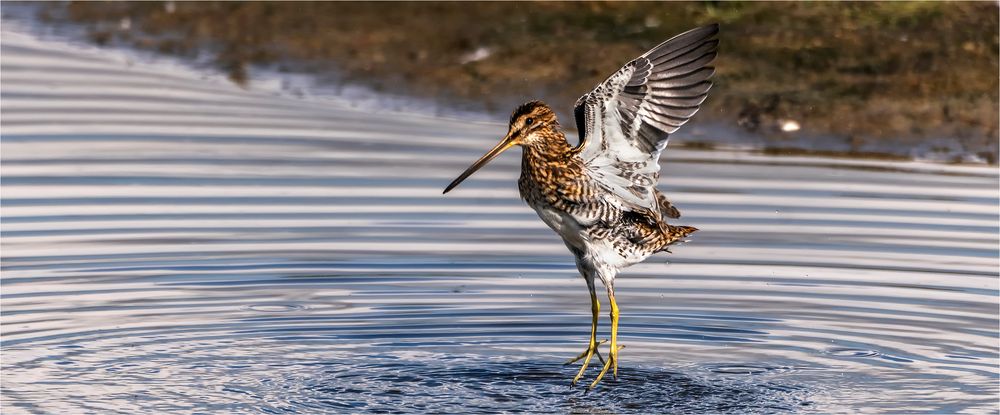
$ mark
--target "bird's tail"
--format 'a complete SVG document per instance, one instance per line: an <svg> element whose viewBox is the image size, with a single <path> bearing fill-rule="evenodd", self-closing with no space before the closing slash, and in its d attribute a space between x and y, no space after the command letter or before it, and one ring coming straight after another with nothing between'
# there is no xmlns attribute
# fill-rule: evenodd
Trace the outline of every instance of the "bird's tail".
<svg viewBox="0 0 1000 415"><path fill-rule="evenodd" d="M663 246L659 251L667 251L669 246L679 241L683 241L688 236L698 230L697 228L688 226L675 226L667 225L666 237Z"/></svg>

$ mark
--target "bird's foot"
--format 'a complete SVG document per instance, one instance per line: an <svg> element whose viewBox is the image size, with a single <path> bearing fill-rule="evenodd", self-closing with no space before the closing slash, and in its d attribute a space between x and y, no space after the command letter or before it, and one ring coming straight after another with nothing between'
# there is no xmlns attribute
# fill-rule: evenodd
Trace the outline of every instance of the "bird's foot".
<svg viewBox="0 0 1000 415"><path fill-rule="evenodd" d="M592 340L586 350L576 357L571 359L564 363L565 366L576 362L584 358L584 362L578 373L571 382L571 386L576 384L582 376L589 364L594 354L597 355L602 364L606 363L599 351L598 346L608 341L605 339L598 342Z"/></svg>
<svg viewBox="0 0 1000 415"><path fill-rule="evenodd" d="M607 339L600 340L602 341L592 343L586 350L576 357L569 360L564 363L564 365L569 365L578 361L586 357L588 353L592 353L596 354L602 363L603 365L605 362L603 358L598 349L598 346L607 342Z"/></svg>
<svg viewBox="0 0 1000 415"><path fill-rule="evenodd" d="M612 344L608 360L606 361L602 370L597 377L588 388L588 390L594 389L599 383L610 369L613 368L612 374L617 381L618 355L618 351L625 347L622 345L618 345Z"/></svg>

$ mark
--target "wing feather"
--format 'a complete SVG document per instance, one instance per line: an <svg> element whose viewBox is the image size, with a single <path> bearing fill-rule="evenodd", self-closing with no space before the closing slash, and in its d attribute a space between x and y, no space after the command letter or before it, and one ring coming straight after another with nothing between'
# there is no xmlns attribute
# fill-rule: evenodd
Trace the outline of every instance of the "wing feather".
<svg viewBox="0 0 1000 415"><path fill-rule="evenodd" d="M580 136L580 143L576 148L587 165L590 176L607 191L605 196L608 201L624 210L636 212L655 221L659 219L664 210L662 196L655 190L659 169L658 157L666 146L669 135L686 123L699 109L712 85L710 79L714 73L714 68L707 66L716 58L718 45L718 25L707 25L678 35L662 43L627 64L578 100L574 112Z"/></svg>
<svg viewBox="0 0 1000 415"><path fill-rule="evenodd" d="M706 80L694 84L673 86L657 87L655 86L651 89L650 94L657 97L668 97L673 98L677 97L682 98L694 98L707 93L712 86L712 82Z"/></svg>
<svg viewBox="0 0 1000 415"><path fill-rule="evenodd" d="M661 88L685 88L703 81L707 81L715 72L714 68L710 67L704 67L694 71L670 77L659 79L648 79L647 84L654 90Z"/></svg>
<svg viewBox="0 0 1000 415"><path fill-rule="evenodd" d="M665 41L653 48L642 56L654 59L679 51L688 50L692 47L696 47L701 44L706 40L714 36L718 33L719 28L718 24L712 24L690 30Z"/></svg>
<svg viewBox="0 0 1000 415"><path fill-rule="evenodd" d="M651 105L664 106L689 107L699 107L702 102L707 98L707 94L690 97L682 97L660 96L653 94L647 96L645 100L651 103Z"/></svg>
<svg viewBox="0 0 1000 415"><path fill-rule="evenodd" d="M654 66L664 65L664 67L668 69L674 66L685 64L693 58L697 57L706 53L710 53L716 51L718 46L718 40L712 40L700 44L691 46L681 49L672 50L668 53L655 58L648 58Z"/></svg>
<svg viewBox="0 0 1000 415"><path fill-rule="evenodd" d="M665 68L651 75L648 79L650 81L656 81L670 78L691 72L704 67L716 57L711 53L706 53L688 62L679 64L677 66L669 68Z"/></svg>

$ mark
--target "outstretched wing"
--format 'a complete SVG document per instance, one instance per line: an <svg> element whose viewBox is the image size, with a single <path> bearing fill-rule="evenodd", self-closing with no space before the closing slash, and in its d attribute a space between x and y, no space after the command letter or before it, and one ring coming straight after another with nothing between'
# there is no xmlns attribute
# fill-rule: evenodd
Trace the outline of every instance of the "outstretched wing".
<svg viewBox="0 0 1000 415"><path fill-rule="evenodd" d="M715 69L707 65L717 56L718 39L713 39L718 32L718 24L713 24L691 30L667 40L629 63L576 102L575 114L580 140L577 150L587 166L591 177L608 191L612 202L622 208L656 218L660 217L659 201L655 190L659 169L658 158L667 144L668 136L689 120L698 110L712 84L709 80Z"/></svg>

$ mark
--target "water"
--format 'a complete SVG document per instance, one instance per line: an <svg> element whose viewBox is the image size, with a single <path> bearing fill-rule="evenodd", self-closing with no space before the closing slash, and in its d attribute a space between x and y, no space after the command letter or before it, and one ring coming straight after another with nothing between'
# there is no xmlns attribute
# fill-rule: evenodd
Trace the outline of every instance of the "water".
<svg viewBox="0 0 1000 415"><path fill-rule="evenodd" d="M2 38L2 380L4 413L179 413L455 412L478 411L740 413L998 412L998 173L996 168L876 161L765 156L738 152L667 151L661 186L685 215L680 222L701 228L691 242L625 271L616 285L622 311L620 376L590 393L567 385L577 367L560 364L583 349L589 330L589 297L564 246L516 196L517 154L506 154L446 197L441 188L499 138L505 126L354 110L333 103L244 90L178 67L131 63L118 55L42 40L6 29ZM602 337L610 325L602 315Z"/></svg>

